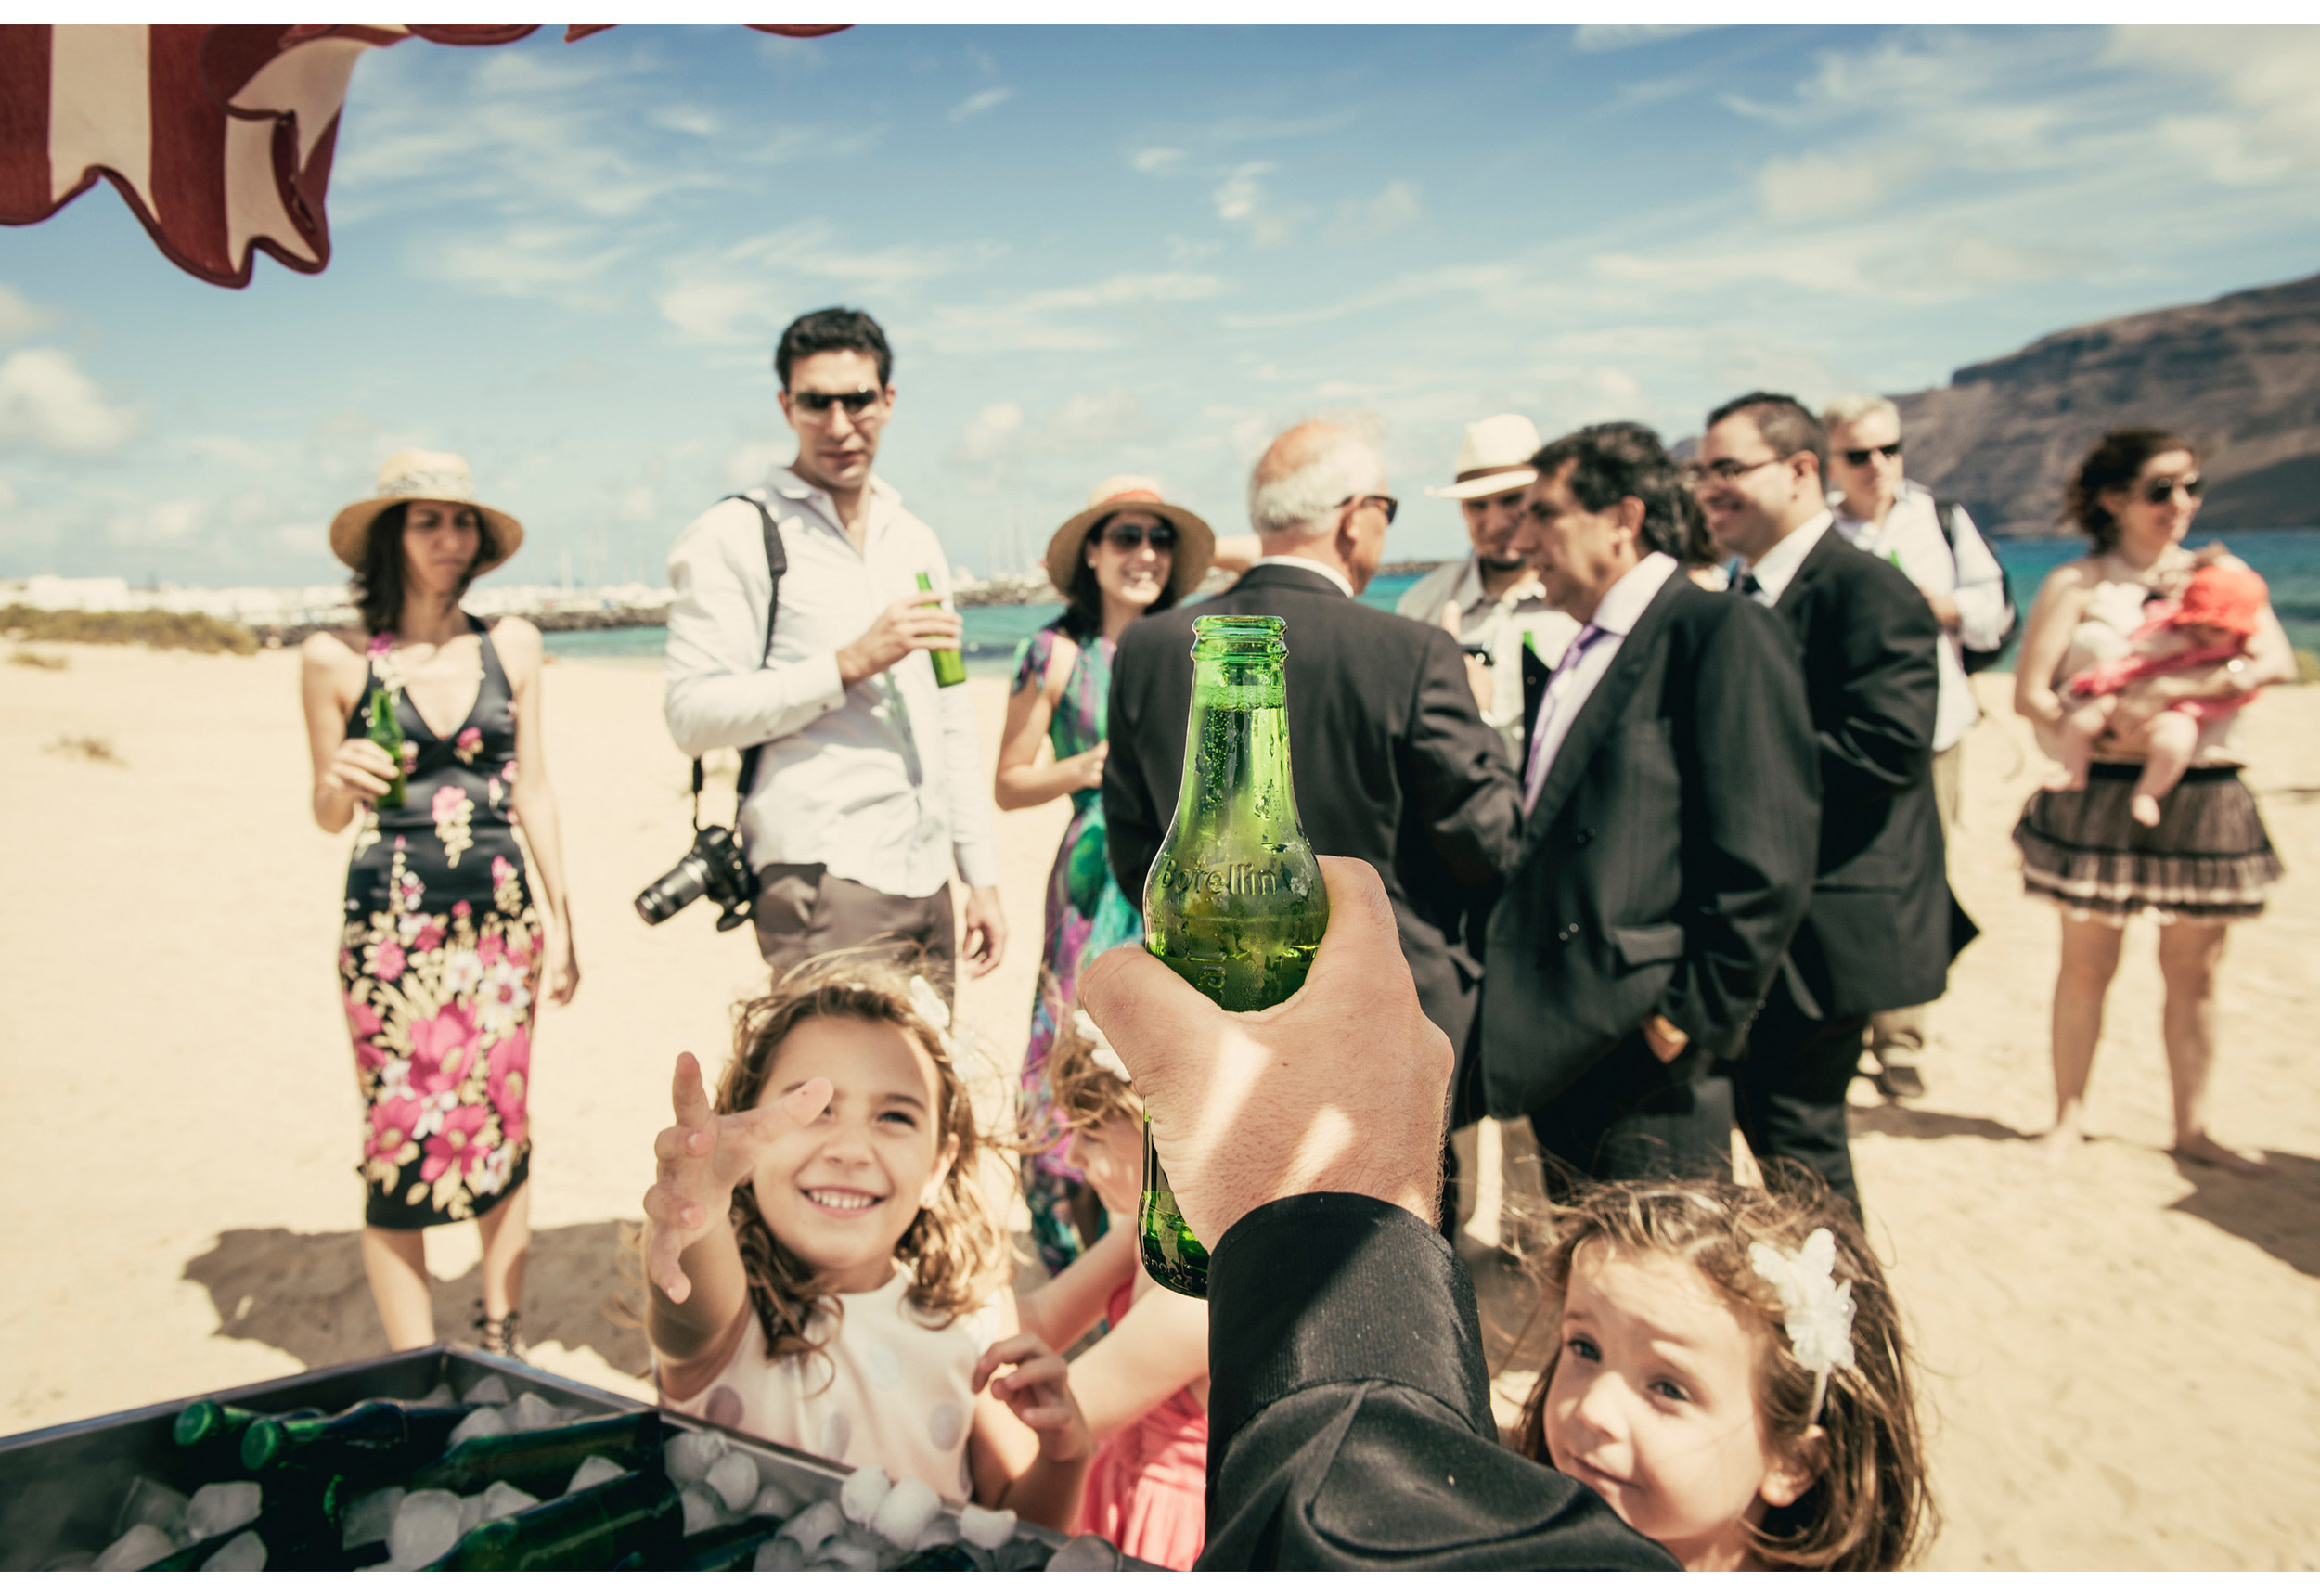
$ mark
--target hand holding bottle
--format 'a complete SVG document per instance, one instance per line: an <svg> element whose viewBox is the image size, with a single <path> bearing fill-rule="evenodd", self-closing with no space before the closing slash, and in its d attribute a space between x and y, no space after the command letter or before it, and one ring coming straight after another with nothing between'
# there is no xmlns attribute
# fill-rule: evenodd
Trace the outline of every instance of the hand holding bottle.
<svg viewBox="0 0 2320 1596"><path fill-rule="evenodd" d="M368 737L350 737L342 741L331 757L319 784L325 792L373 803L387 793L401 770L393 756Z"/></svg>
<svg viewBox="0 0 2320 1596"><path fill-rule="evenodd" d="M673 1303L683 1304L691 1294L692 1284L681 1265L682 1254L715 1229L729 1234L726 1222L734 1188L751 1175L764 1148L781 1136L812 1122L829 1103L832 1088L827 1078L808 1080L779 1099L737 1114L715 1115L694 1055L685 1051L677 1060L672 1093L677 1123L655 1137L656 1179L644 1197L648 1223L644 1255L648 1278Z"/></svg>
<svg viewBox="0 0 2320 1596"><path fill-rule="evenodd" d="M836 658L841 680L849 685L889 670L915 649L958 650L962 638L962 624L958 614L942 610L939 597L932 592L892 603L859 638L837 650Z"/></svg>
<svg viewBox="0 0 2320 1596"><path fill-rule="evenodd" d="M1244 1216L1277 1199L1314 1191L1349 1191L1395 1203L1434 1223L1443 1105L1454 1058L1449 1041L1420 1010L1389 903L1374 869L1365 862L1325 856L1319 860L1330 904L1330 922L1301 991L1274 1008L1243 1014L1224 1011L1139 946L1106 952L1081 978L1081 1000L1128 1068L1150 1115L1154 1141L1188 1224L1214 1247Z"/></svg>

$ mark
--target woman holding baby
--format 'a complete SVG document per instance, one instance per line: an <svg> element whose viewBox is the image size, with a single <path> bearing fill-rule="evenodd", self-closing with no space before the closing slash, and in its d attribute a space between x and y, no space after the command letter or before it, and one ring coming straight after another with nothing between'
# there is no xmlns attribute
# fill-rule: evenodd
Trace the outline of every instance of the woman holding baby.
<svg viewBox="0 0 2320 1596"><path fill-rule="evenodd" d="M2182 438L2152 428L2111 431L2082 463L2067 493L2066 518L2088 536L2091 552L2055 570L2043 586L2027 624L2017 666L2016 707L2065 769L2031 798L2016 830L2028 890L2058 902L2063 935L2051 1031L2057 1118L2044 1140L2056 1160L2084 1139L2083 1105L2107 988L2118 968L2125 922L2146 908L2159 917L2159 961L2165 989L2163 1031L2173 1090L2176 1154L2250 1174L2267 1166L2216 1141L2206 1128L2206 1097L2213 1059L2216 978L2231 922L2261 914L2267 887L2282 873L2233 745L2236 712L2264 686L2297 679L2292 650L2255 573L2212 544L2193 555L2182 547L2204 490L2197 450Z"/></svg>

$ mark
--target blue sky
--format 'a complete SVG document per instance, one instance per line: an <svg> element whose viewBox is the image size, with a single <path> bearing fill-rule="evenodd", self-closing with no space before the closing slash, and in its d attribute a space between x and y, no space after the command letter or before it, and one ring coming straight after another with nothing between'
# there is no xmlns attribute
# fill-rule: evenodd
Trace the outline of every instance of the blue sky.
<svg viewBox="0 0 2320 1596"><path fill-rule="evenodd" d="M212 289L168 265L106 187L36 227L0 232L0 576L110 574L204 585L331 581L323 527L397 446L456 448L532 537L509 580L658 581L668 542L698 509L791 455L767 356L790 316L834 302L870 308L896 341L901 400L879 467L968 567L1021 564L1104 474L1147 470L1223 528L1240 530L1245 470L1274 430L1312 413L1375 417L1405 505L1391 552L1418 558L1463 546L1454 511L1417 491L1447 480L1463 423L1510 407L1554 431L1622 416L1686 434L1709 405L1745 388L1914 390L2052 329L2320 270L2320 30L866 27L811 42L706 27L625 27L569 45L550 28L512 47L458 50L411 40L364 58L349 93L329 199L335 258L313 278L263 261L247 290Z"/></svg>

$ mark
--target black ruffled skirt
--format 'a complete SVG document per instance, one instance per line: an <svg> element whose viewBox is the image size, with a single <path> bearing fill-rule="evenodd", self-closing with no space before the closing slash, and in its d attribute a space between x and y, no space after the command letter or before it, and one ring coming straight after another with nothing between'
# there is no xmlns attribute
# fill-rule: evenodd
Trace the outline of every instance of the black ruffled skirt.
<svg viewBox="0 0 2320 1596"><path fill-rule="evenodd" d="M2160 823L2146 829L2129 813L2130 795L2143 770L2133 764L2094 764L2083 791L2033 793L2013 834L2022 856L2026 889L2082 916L2120 922L2148 908L2164 919L2247 919L2262 913L2267 888L2284 873L2254 800L2233 766L2195 766L2162 802Z"/></svg>

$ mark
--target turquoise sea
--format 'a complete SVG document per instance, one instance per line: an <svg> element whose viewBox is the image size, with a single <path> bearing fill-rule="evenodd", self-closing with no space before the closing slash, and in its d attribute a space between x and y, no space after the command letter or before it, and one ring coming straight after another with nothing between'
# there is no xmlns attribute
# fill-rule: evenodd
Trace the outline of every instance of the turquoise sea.
<svg viewBox="0 0 2320 1596"><path fill-rule="evenodd" d="M2320 650L2320 529L2192 535L2191 547L2220 540L2263 575L2271 587L2274 606L2297 648ZM1003 676L1011 669L1017 644L1062 613L1060 605L970 608L961 611L965 631L964 652L971 676ZM664 648L664 628L644 627L596 632L557 633L548 639L552 653L569 658L609 658L657 663ZM2025 611L2048 571L2084 551L2083 540L2070 539L2002 541L1995 548L2010 577L2017 600ZM1360 601L1389 611L1419 576L1408 573L1378 576Z"/></svg>

